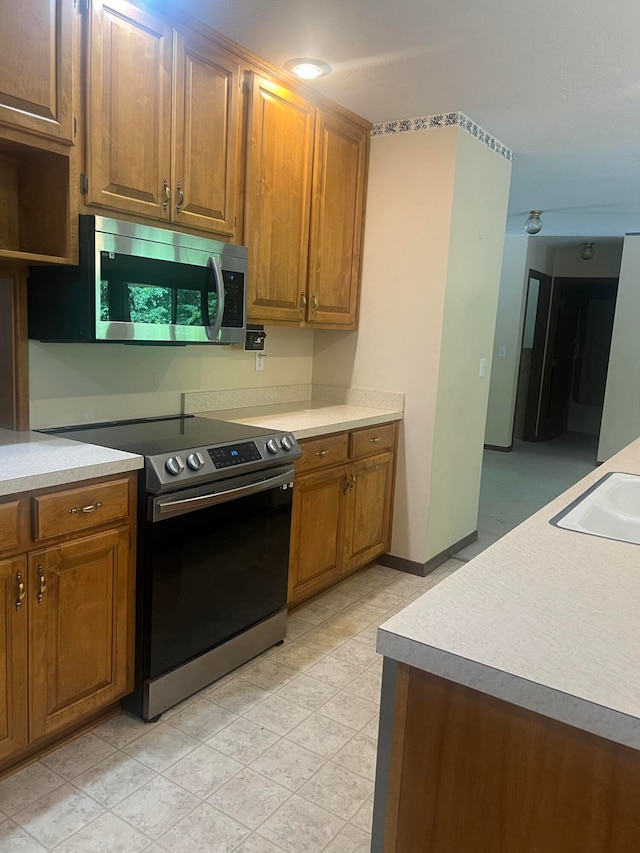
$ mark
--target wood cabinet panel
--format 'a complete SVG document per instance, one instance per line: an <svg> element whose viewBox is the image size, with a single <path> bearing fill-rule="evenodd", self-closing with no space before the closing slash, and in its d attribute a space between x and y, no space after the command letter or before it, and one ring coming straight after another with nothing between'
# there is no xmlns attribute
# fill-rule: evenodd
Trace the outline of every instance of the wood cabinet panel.
<svg viewBox="0 0 640 853"><path fill-rule="evenodd" d="M316 130L309 257L307 322L355 329L357 318L360 281L360 270L369 133L364 128L331 111L319 110Z"/></svg>
<svg viewBox="0 0 640 853"><path fill-rule="evenodd" d="M26 591L27 575L26 558L22 556L12 559L0 561L0 761L23 749L27 743L27 622ZM20 601L20 608L15 607Z"/></svg>
<svg viewBox="0 0 640 853"><path fill-rule="evenodd" d="M30 707L29 724L31 740L51 734L124 695L127 688L127 662L129 608L134 605L128 598L129 530L125 528L96 534L33 553L29 560L29 655Z"/></svg>
<svg viewBox="0 0 640 853"><path fill-rule="evenodd" d="M349 472L350 485L345 505L344 572L352 571L372 560L389 549L390 543L394 466L394 453L382 453L351 464Z"/></svg>
<svg viewBox="0 0 640 853"><path fill-rule="evenodd" d="M240 73L238 60L209 40L195 33L176 33L174 91L173 170L172 221L234 238L236 234L236 210L239 177Z"/></svg>
<svg viewBox="0 0 640 853"><path fill-rule="evenodd" d="M39 540L71 533L79 533L93 527L125 518L130 513L129 492L129 480L123 479L47 494L33 497L33 539Z"/></svg>
<svg viewBox="0 0 640 853"><path fill-rule="evenodd" d="M295 486L292 515L292 530L289 578L289 603L300 601L336 582L341 573L341 528L342 506L346 481L346 468L341 466L316 473L308 474L298 479Z"/></svg>
<svg viewBox="0 0 640 853"><path fill-rule="evenodd" d="M20 501L10 501L5 503L0 504L0 552L14 548L19 544L20 538L19 515L20 505Z"/></svg>
<svg viewBox="0 0 640 853"><path fill-rule="evenodd" d="M370 427L352 432L350 436L350 449L349 456L353 458L393 449L396 441L396 424L392 423Z"/></svg>
<svg viewBox="0 0 640 853"><path fill-rule="evenodd" d="M304 473L323 467L331 466L347 461L348 433L339 433L314 439L305 440L301 442L302 456L296 463L296 474Z"/></svg>
<svg viewBox="0 0 640 853"><path fill-rule="evenodd" d="M245 223L245 237L249 250L249 286L248 315L263 320L292 320L298 322L304 317L303 303L306 291L314 120L315 111L311 104L291 90L256 74L250 74L251 88L246 172Z"/></svg>
<svg viewBox="0 0 640 853"><path fill-rule="evenodd" d="M172 30L164 21L119 0L94 0L92 5L88 51L88 203L140 215L169 219L169 206L164 193L170 186Z"/></svg>
<svg viewBox="0 0 640 853"><path fill-rule="evenodd" d="M39 135L71 143L73 139L73 92L72 73L74 0L29 0L29 2L3 2L0 6L0 124L23 129Z"/></svg>

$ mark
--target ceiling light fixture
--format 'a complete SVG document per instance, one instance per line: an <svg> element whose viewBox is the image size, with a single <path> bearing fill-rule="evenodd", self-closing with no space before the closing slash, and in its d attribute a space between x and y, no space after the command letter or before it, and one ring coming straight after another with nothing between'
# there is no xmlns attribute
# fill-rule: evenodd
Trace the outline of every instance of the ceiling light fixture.
<svg viewBox="0 0 640 853"><path fill-rule="evenodd" d="M530 210L529 215L524 225L525 232L530 235L536 235L542 228L542 222L541 220L542 210Z"/></svg>
<svg viewBox="0 0 640 853"><path fill-rule="evenodd" d="M307 80L317 79L319 77L328 75L332 69L330 65L324 61L311 58L296 58L287 61L284 66L286 70L290 71L300 78Z"/></svg>
<svg viewBox="0 0 640 853"><path fill-rule="evenodd" d="M581 258L586 261L591 260L594 256L594 246L593 242L589 241L582 244L582 247L579 253L580 257Z"/></svg>

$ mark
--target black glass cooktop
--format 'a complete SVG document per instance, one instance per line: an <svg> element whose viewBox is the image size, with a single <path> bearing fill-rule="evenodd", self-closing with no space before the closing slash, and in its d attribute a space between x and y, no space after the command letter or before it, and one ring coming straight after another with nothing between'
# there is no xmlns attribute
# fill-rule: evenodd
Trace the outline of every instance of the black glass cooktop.
<svg viewBox="0 0 640 853"><path fill-rule="evenodd" d="M58 428L42 431L48 434L119 450L147 456L177 452L197 447L227 443L232 443L272 434L271 430L251 426L189 415L121 421Z"/></svg>

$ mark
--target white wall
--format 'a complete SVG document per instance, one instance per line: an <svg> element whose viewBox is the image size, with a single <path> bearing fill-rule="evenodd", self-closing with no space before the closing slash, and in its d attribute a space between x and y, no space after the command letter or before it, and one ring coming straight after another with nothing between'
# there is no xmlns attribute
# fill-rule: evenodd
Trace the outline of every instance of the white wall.
<svg viewBox="0 0 640 853"><path fill-rule="evenodd" d="M267 327L266 353L263 372L255 372L255 355L238 347L151 347L114 344L46 344L30 341L30 407L32 428L124 418L179 413L182 392L311 383L314 330Z"/></svg>
<svg viewBox="0 0 640 853"><path fill-rule="evenodd" d="M614 278L618 277L620 269L623 245L622 239L613 241L594 241L594 257L588 261L580 259L579 252L585 239L577 238L574 246L558 246L555 250L553 272L554 277Z"/></svg>
<svg viewBox="0 0 640 853"><path fill-rule="evenodd" d="M640 307L640 236L635 235L625 237L623 251L605 397L597 460L605 461L640 435L640 333L639 329Z"/></svg>

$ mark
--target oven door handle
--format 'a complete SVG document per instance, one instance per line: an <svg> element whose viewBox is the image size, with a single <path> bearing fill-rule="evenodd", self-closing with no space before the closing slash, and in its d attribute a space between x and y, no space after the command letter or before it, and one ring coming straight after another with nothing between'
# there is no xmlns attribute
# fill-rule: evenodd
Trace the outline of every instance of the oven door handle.
<svg viewBox="0 0 640 853"><path fill-rule="evenodd" d="M178 499L172 498L158 498L153 501L152 521L156 522L187 513L272 489L282 485L292 483L294 478L294 469L290 468L276 476L263 479L242 486L213 493Z"/></svg>

